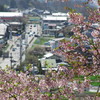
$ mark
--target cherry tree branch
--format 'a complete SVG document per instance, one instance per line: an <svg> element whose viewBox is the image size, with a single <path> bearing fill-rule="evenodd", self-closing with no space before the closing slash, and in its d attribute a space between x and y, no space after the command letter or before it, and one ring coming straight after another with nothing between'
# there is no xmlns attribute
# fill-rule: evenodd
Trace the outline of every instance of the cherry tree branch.
<svg viewBox="0 0 100 100"><path fill-rule="evenodd" d="M14 96L15 95L8 92L1 89L0 90L0 91L6 93L10 95L9 98L14 98L16 100L18 99Z"/></svg>

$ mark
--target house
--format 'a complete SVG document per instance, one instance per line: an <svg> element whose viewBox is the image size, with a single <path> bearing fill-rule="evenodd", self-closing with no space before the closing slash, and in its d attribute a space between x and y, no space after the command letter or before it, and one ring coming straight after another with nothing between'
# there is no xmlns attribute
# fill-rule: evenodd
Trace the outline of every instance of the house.
<svg viewBox="0 0 100 100"><path fill-rule="evenodd" d="M63 25L62 23L67 22L69 18L68 14L64 13L63 13L57 12L59 13L53 13L50 15L45 15L41 16L43 21L43 34L47 34L55 36L56 34L59 30L60 29L64 26Z"/></svg>
<svg viewBox="0 0 100 100"><path fill-rule="evenodd" d="M51 51L52 51L58 47L59 47L59 42L65 38L57 38L55 39L50 40L47 42L43 44L45 45L49 45L47 46L51 47Z"/></svg>
<svg viewBox="0 0 100 100"><path fill-rule="evenodd" d="M47 53L46 56L45 54L43 58L39 59L40 60L42 69L44 72L49 70L53 70L57 71L58 70L58 66L62 64L65 65L69 65L67 64L64 62L63 63L63 58L59 56L52 53Z"/></svg>
<svg viewBox="0 0 100 100"><path fill-rule="evenodd" d="M41 59L41 66L43 71L46 71L51 69L52 70L57 70L58 68L57 69L57 64L55 59Z"/></svg>

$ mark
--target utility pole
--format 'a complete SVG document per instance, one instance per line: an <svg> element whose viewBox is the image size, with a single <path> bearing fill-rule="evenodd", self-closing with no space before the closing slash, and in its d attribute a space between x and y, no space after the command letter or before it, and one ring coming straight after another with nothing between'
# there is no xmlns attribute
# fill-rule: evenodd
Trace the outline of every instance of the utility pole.
<svg viewBox="0 0 100 100"><path fill-rule="evenodd" d="M22 62L22 36L21 34L20 41L20 66Z"/></svg>
<svg viewBox="0 0 100 100"><path fill-rule="evenodd" d="M34 61L32 65L33 69L33 75L35 75L35 67L34 69L35 65L34 67Z"/></svg>
<svg viewBox="0 0 100 100"><path fill-rule="evenodd" d="M10 32L9 39L12 40L12 30L10 28Z"/></svg>
<svg viewBox="0 0 100 100"><path fill-rule="evenodd" d="M25 34L25 41L26 47L25 48L25 52L27 52L28 44L28 34Z"/></svg>
<svg viewBox="0 0 100 100"><path fill-rule="evenodd" d="M13 59L12 54L11 52L10 55L10 62L11 70L13 68L12 63L12 57Z"/></svg>

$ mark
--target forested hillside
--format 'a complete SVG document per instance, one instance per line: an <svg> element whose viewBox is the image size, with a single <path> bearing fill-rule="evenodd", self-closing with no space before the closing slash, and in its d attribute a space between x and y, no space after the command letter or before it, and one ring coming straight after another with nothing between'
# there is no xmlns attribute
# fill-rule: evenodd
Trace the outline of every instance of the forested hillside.
<svg viewBox="0 0 100 100"><path fill-rule="evenodd" d="M40 0L0 0L0 5L12 7L10 8L16 8L16 7L20 9L26 9L30 7L34 7L40 9L46 9L45 6L46 8L46 4L43 2L38 1Z"/></svg>
<svg viewBox="0 0 100 100"><path fill-rule="evenodd" d="M0 0L0 5L3 5L5 7L9 6L9 7L13 8L26 9L30 7L32 7L30 8L34 7L38 9L41 9L46 10L44 9L56 12L60 11L65 12L66 12L70 9L65 9L66 7L69 8L74 9L78 12L80 12L84 14L85 15L87 15L87 11L86 10L88 7L93 8L97 8L97 4L95 2L93 3L89 3L89 4L85 2L88 0L70 0L66 2L65 0L65 2L61 2L61 0L57 1L59 0L48 0L48 2L43 2L46 0ZM83 5L80 7L75 7L79 5ZM2 7L0 7L0 12L2 9Z"/></svg>

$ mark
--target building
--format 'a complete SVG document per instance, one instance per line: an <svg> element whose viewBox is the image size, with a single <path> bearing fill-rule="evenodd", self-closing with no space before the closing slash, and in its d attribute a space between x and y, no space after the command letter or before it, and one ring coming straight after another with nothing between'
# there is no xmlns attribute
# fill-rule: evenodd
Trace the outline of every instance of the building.
<svg viewBox="0 0 100 100"><path fill-rule="evenodd" d="M9 37L8 26L5 24L1 23L0 26L0 48L2 48L6 42Z"/></svg>
<svg viewBox="0 0 100 100"><path fill-rule="evenodd" d="M59 45L60 41L64 39L65 38L58 38L50 40L43 45L47 45L50 46L51 50L52 51L58 47L59 47Z"/></svg>
<svg viewBox="0 0 100 100"><path fill-rule="evenodd" d="M49 53L45 54L43 58L39 59L41 63L42 70L45 72L49 70L57 70L58 69L57 65L56 60L55 58L50 58L54 55L52 53Z"/></svg>
<svg viewBox="0 0 100 100"><path fill-rule="evenodd" d="M52 15L44 15L42 16L43 24L43 32L44 34L55 35L57 32L58 31L63 27L63 23L68 21L69 17L70 16L66 13L62 13L58 12L60 13L52 13Z"/></svg>
<svg viewBox="0 0 100 100"><path fill-rule="evenodd" d="M53 70L57 71L58 70L58 66L61 65L68 67L70 65L68 63L63 61L63 58L59 56L49 52L50 53L45 54L43 58L39 59L41 63L42 70L45 72L49 70Z"/></svg>
<svg viewBox="0 0 100 100"><path fill-rule="evenodd" d="M17 35L19 33L20 34L22 32L23 28L24 27L22 22L10 22L8 23L9 25L9 31L13 32L12 33L12 35Z"/></svg>
<svg viewBox="0 0 100 100"><path fill-rule="evenodd" d="M39 37L42 33L42 22L40 17L35 17L37 16L33 17L29 17L27 20L27 23L25 27L25 32L31 34L39 35Z"/></svg>
<svg viewBox="0 0 100 100"><path fill-rule="evenodd" d="M22 30L23 24L23 20L22 19L24 18L23 13L19 12L0 12L0 21L1 19L3 23L5 23L9 24L9 31L12 32L12 34L13 36L13 33L18 33L18 32L22 33L20 31Z"/></svg>
<svg viewBox="0 0 100 100"><path fill-rule="evenodd" d="M5 22L10 22L17 21L17 22L21 21L21 20L23 17L23 13L19 12L0 12L0 19L1 19Z"/></svg>
<svg viewBox="0 0 100 100"><path fill-rule="evenodd" d="M57 67L56 60L54 59L41 59L41 66L43 71L46 71L50 69L55 70L59 69Z"/></svg>

